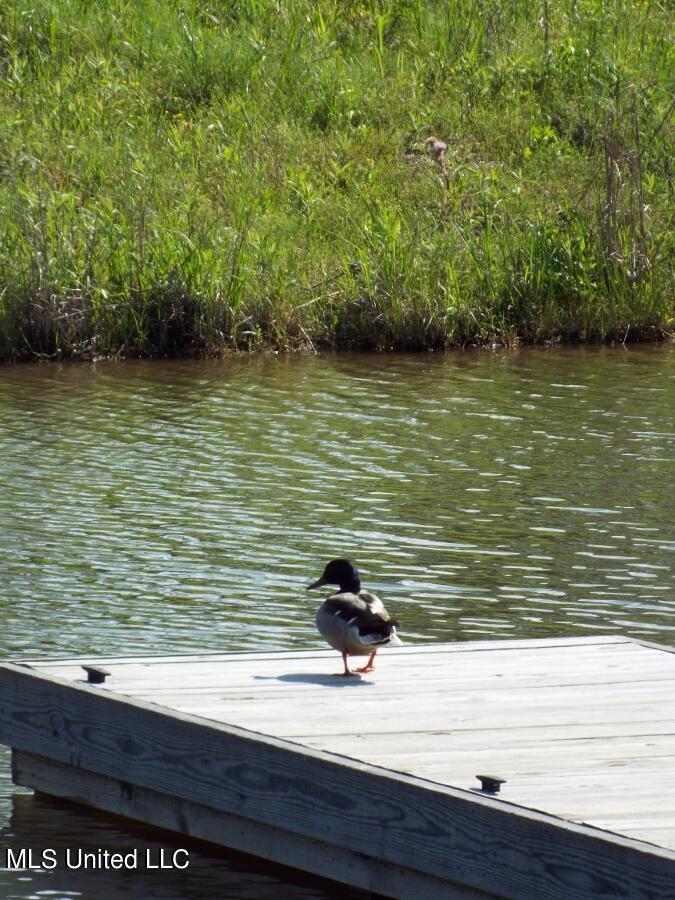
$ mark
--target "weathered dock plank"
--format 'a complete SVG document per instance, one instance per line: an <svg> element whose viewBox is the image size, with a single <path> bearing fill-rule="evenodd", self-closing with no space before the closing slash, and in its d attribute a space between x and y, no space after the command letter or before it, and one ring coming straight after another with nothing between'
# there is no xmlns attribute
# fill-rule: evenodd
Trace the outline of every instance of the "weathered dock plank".
<svg viewBox="0 0 675 900"><path fill-rule="evenodd" d="M0 666L0 741L14 748L15 777L20 783L211 840L222 818L221 842L282 861L393 896L460 897L492 895L523 898L673 897L675 874L675 655L620 636L544 641L514 641L406 647L387 652L373 675L360 679L335 679L336 655L322 651L49 661ZM485 771L508 779L498 799L473 792L476 774ZM112 671L107 683L95 687L81 683L83 662L94 662Z"/></svg>

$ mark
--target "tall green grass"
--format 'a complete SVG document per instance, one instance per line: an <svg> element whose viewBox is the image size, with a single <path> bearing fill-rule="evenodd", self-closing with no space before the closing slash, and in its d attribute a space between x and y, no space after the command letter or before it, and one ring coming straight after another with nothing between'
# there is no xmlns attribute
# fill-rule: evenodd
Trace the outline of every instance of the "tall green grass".
<svg viewBox="0 0 675 900"><path fill-rule="evenodd" d="M672 334L674 323L672 207L673 19L669 4L640 0L286 0L185 0L178 6L165 0L15 0L0 5L0 357L200 354L304 346L422 349L474 343L643 338ZM449 144L444 161L434 158L425 142L432 134Z"/></svg>

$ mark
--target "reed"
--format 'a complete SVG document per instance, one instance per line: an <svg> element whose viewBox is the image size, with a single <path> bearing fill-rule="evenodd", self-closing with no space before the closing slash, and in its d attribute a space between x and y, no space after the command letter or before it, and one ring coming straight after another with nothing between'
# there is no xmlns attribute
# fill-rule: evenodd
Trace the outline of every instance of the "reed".
<svg viewBox="0 0 675 900"><path fill-rule="evenodd" d="M674 324L672 203L672 13L668 4L620 0L548 0L539 4L516 0L395 0L187 0L178 7L165 1L16 0L0 6L0 359L69 356L219 354L227 351L329 347L425 349L471 344L657 338L672 335ZM448 145L441 155L433 149L432 136Z"/></svg>

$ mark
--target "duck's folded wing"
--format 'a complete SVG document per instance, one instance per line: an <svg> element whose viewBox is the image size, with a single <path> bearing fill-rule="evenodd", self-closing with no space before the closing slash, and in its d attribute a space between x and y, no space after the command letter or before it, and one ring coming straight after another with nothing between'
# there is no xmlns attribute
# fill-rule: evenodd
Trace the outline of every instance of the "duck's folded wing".
<svg viewBox="0 0 675 900"><path fill-rule="evenodd" d="M357 631L360 641L365 644L376 644L389 642L395 630L395 622L390 620L380 601L378 600L381 610L372 610L370 603L355 594L339 594L328 598L324 604L325 615L331 615L345 624Z"/></svg>
<svg viewBox="0 0 675 900"><path fill-rule="evenodd" d="M360 591L358 596L366 603L370 612L379 617L385 621L390 618L380 598L373 594L367 591Z"/></svg>
<svg viewBox="0 0 675 900"><path fill-rule="evenodd" d="M375 617L375 621L370 620L359 623L358 629L361 639L364 643L370 643L374 644L390 642L393 635L395 635L395 623L391 620L385 620Z"/></svg>

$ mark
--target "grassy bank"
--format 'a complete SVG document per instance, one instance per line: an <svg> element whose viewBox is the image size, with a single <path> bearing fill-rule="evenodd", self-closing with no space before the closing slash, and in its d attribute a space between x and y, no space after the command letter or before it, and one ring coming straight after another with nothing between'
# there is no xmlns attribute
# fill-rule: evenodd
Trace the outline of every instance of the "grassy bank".
<svg viewBox="0 0 675 900"><path fill-rule="evenodd" d="M666 3L613 0L398 0L203 0L186 0L177 8L166 0L15 0L0 7L0 359L44 355L173 354L301 346L424 348L468 343L653 337L673 331L672 130L673 17ZM447 143L447 151L434 151L432 136Z"/></svg>

